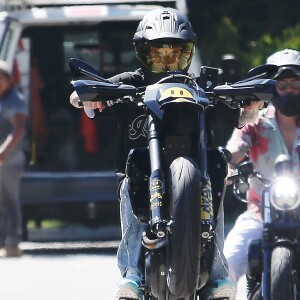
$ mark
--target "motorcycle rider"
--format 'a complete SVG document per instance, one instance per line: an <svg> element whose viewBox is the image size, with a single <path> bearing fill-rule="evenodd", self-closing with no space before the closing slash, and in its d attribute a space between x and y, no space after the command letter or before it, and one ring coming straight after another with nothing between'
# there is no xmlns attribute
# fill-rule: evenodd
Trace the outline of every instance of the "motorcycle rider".
<svg viewBox="0 0 300 300"><path fill-rule="evenodd" d="M146 225L139 221L133 213L128 190L128 178L124 175L127 156L131 148L146 147L147 138L146 129L146 116L142 109L133 103L117 103L111 106L109 102L105 104L98 102L83 102L84 109L96 109L100 111L112 111L118 123L119 149L116 169L120 179L120 186L119 191L122 238L117 255L119 268L123 279L118 286L115 299L143 299L142 289L138 288L143 284L144 278L142 263L143 261L141 237ZM164 77L168 71L180 71L187 73L194 53L196 36L187 17L177 10L169 8L158 8L146 14L140 23L134 35L133 40L137 58L142 68L132 72L124 72L109 79L114 82L120 82L138 87L150 85ZM234 299L235 293L235 288L227 278L227 270L225 258L221 254L214 258L213 270L210 275L211 284L204 288L203 294L208 295L206 299L225 297L224 299ZM219 222L221 225L218 231L219 240L217 240L216 252L222 253L223 241L223 219L221 215ZM79 107L80 100L74 91L69 100L74 106Z"/></svg>
<svg viewBox="0 0 300 300"><path fill-rule="evenodd" d="M250 112L249 115L255 116L251 123L246 124L242 129L235 129L232 136L228 142L226 147L232 153L232 160L229 167L233 169L235 165L242 161L247 153L254 165L254 168L262 174L264 178L271 178L274 173L274 164L276 159L279 154L286 154L290 155L295 165L298 163L296 147L300 142L300 52L292 49L287 49L279 51L268 57L267 63L279 66L277 73L273 77L277 80L276 87L276 92L273 96L270 105L256 118L258 114L258 109L262 107L263 102L254 102L246 109ZM250 186L247 196L247 210L238 217L233 228L229 233L225 241L224 252L229 268L229 277L235 284L241 276L246 273L247 265L247 255L249 243L253 240L261 238L263 226L261 218L261 197L264 186L257 178L250 178Z"/></svg>

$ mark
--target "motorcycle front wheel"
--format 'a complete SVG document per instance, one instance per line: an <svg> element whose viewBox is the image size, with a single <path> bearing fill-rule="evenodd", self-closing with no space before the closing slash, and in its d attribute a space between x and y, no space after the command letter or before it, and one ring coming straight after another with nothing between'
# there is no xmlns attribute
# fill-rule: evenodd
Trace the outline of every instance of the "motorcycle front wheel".
<svg viewBox="0 0 300 300"><path fill-rule="evenodd" d="M180 157L173 161L170 167L169 177L170 211L172 223L171 230L168 241L167 267L168 273L167 282L170 293L169 299L195 299L197 287L199 283L200 271L201 245L201 217L200 213L201 199L201 175L197 163L190 158Z"/></svg>
<svg viewBox="0 0 300 300"><path fill-rule="evenodd" d="M291 300L296 299L295 288L294 290L295 284L295 279L293 274L294 252L290 249L286 247L281 247L279 246L274 249L272 253L271 264L271 300L278 300L287 299Z"/></svg>

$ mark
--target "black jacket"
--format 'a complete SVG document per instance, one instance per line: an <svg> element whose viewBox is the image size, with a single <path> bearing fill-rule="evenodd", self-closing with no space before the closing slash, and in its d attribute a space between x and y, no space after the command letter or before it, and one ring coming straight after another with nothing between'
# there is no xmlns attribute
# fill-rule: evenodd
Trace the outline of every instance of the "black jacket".
<svg viewBox="0 0 300 300"><path fill-rule="evenodd" d="M135 148L146 147L147 145L147 120L145 108L136 105L136 104L130 102L128 103L118 103L110 106L108 110L113 113L118 124L118 145L116 161L116 173L125 174L126 161L130 150ZM209 143L208 147L214 148L220 145L224 145L235 127L238 119L239 110L229 108L220 102L210 112L206 114L206 120L208 140L206 141ZM154 82L146 81L145 77L141 69L139 69L133 72L125 72L110 78L111 81L116 82L120 82L138 87L146 86L159 80L159 78L153 78L149 80Z"/></svg>
<svg viewBox="0 0 300 300"><path fill-rule="evenodd" d="M124 174L128 154L131 149L147 146L147 119L144 107L139 107L135 104L130 102L128 103L117 103L107 108L114 116L118 124L118 128L117 139L118 145L116 161L116 172L119 174ZM114 82L120 82L138 87L146 86L144 75L140 69L133 72L125 72L108 79Z"/></svg>

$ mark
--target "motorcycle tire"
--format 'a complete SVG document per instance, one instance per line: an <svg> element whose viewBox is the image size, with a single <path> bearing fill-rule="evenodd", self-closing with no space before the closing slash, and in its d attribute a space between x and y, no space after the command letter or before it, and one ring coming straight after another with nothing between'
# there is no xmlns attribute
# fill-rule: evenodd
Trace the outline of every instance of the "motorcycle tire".
<svg viewBox="0 0 300 300"><path fill-rule="evenodd" d="M294 252L290 249L286 247L277 247L272 251L271 266L271 300L278 300L287 299L289 300L296 299L296 295L294 295L294 288L295 282L293 274Z"/></svg>
<svg viewBox="0 0 300 300"><path fill-rule="evenodd" d="M257 285L254 289L250 294L249 296L248 294L247 300L263 300L261 294L262 293L261 289L261 285L259 285L261 284Z"/></svg>
<svg viewBox="0 0 300 300"><path fill-rule="evenodd" d="M194 299L196 294L197 287L199 283L200 271L201 245L201 217L200 213L201 199L201 175L197 163L191 159L186 157L179 157L173 161L170 167L169 178L170 210L171 218L173 222L171 228L171 233L168 240L167 261L167 268L168 272L167 283L171 295L166 299Z"/></svg>

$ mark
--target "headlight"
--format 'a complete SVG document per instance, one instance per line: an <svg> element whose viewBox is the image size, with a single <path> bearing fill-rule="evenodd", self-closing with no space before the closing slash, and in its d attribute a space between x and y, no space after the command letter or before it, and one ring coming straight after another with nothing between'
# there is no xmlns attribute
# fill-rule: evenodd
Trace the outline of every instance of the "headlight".
<svg viewBox="0 0 300 300"><path fill-rule="evenodd" d="M272 204L276 209L281 210L292 210L299 206L300 202L299 192L299 188L297 182L289 178L281 178L276 182L275 182L271 188L270 200Z"/></svg>

